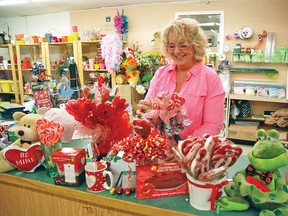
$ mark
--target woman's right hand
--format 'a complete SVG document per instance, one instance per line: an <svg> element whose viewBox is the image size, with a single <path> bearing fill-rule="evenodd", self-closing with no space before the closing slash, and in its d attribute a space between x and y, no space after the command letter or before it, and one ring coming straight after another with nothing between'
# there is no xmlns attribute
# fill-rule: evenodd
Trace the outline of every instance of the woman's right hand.
<svg viewBox="0 0 288 216"><path fill-rule="evenodd" d="M152 104L151 101L147 100L140 100L138 103L136 113L137 117L140 117L138 118L142 117L142 115L146 112L151 109Z"/></svg>

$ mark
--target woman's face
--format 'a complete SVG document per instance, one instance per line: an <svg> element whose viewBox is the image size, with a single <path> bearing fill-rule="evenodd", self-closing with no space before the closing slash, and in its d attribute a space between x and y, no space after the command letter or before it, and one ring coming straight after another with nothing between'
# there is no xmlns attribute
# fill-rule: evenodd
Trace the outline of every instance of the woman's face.
<svg viewBox="0 0 288 216"><path fill-rule="evenodd" d="M171 32L168 37L168 43L166 47L168 53L176 65L181 66L189 66L190 64L193 65L194 63L194 55L192 51L191 50L191 44L190 44L186 41L180 40Z"/></svg>

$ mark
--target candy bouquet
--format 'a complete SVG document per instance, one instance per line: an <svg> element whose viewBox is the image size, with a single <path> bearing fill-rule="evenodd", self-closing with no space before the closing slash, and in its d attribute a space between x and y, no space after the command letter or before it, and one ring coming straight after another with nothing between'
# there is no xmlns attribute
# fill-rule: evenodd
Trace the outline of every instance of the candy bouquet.
<svg viewBox="0 0 288 216"><path fill-rule="evenodd" d="M36 128L38 134L41 142L40 150L41 149L44 155L45 160L43 161L39 159L39 162L46 168L48 176L53 177L58 173L56 164L52 162L52 159L51 154L58 149L61 148L62 144L60 141L62 136L64 133L64 127L61 123L56 121L52 122L46 119L46 118L42 118L37 121Z"/></svg>
<svg viewBox="0 0 288 216"><path fill-rule="evenodd" d="M115 143L132 133L129 124L129 115L126 109L128 105L125 100L116 95L116 91L114 92L109 89L104 82L104 78L98 75L97 80L91 88L83 88L83 98L74 99L67 102L66 107L67 112L73 116L77 122L76 129L84 136L92 136L92 141L91 146L94 154L89 156L94 158L100 155L106 155L113 145Z"/></svg>
<svg viewBox="0 0 288 216"><path fill-rule="evenodd" d="M164 93L159 97L151 98L152 104L152 109L147 113L145 113L142 119L137 119L133 120L133 125L134 133L114 145L109 154L111 156L115 156L120 151L124 152L122 159L128 162L132 162L136 160L138 164L141 161L146 163L155 162L155 159L165 159L166 157L165 152L171 148L172 148L172 139L175 134L177 134L191 123L191 121L187 120L186 112L184 107L185 99L175 94L170 95Z"/></svg>
<svg viewBox="0 0 288 216"><path fill-rule="evenodd" d="M205 135L202 137L189 137L183 141L179 142L177 147L173 147L172 150L174 153L181 166L186 172L186 175L189 183L190 205L199 210L215 210L215 201L222 195L221 188L229 182L226 179L226 172L228 168L234 164L242 152L242 148L234 144L229 140L220 138L217 136L211 136Z"/></svg>
<svg viewBox="0 0 288 216"><path fill-rule="evenodd" d="M170 94L164 92L159 95L161 96L151 98L152 106L151 110L142 116L152 122L153 127L157 128L161 133L165 135L169 142L171 147L173 146L174 136L179 134L183 130L191 124L191 121L187 118L186 111L184 106L185 102L185 98L181 97L174 93Z"/></svg>
<svg viewBox="0 0 288 216"><path fill-rule="evenodd" d="M226 139L222 139L217 136L211 136L205 135L202 137L190 137L183 141L180 141L177 147L171 148L176 156L177 160L181 163L182 167L186 170L188 174L201 181L212 181L219 178L223 177L228 168L234 164L242 152L242 148L236 145L231 141Z"/></svg>
<svg viewBox="0 0 288 216"><path fill-rule="evenodd" d="M156 161L156 159L165 159L165 151L169 149L165 137L156 129L151 127L151 122L147 120L143 119L134 119L133 122L133 128L135 134L131 134L123 139L117 143L110 149L109 156L113 157L117 155L119 151L123 151L122 159L129 163L136 161L139 163L152 163Z"/></svg>

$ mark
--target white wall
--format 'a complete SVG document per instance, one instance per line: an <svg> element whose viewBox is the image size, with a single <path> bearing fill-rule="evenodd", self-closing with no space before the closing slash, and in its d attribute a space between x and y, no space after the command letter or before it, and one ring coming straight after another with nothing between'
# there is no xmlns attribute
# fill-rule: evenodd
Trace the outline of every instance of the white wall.
<svg viewBox="0 0 288 216"><path fill-rule="evenodd" d="M12 31L13 38L17 34L23 34L44 36L45 32L50 32L56 36L70 35L70 12L65 12L63 13L59 13L39 15L23 17L0 18L0 32L5 31L7 32L7 26L3 24L7 23Z"/></svg>
<svg viewBox="0 0 288 216"><path fill-rule="evenodd" d="M12 39L15 39L15 34L23 34L32 36L36 35L44 37L45 33L48 32L53 33L51 34L60 37L64 35L71 35L70 22L70 12L65 12L63 13L58 13L39 15L23 17L18 17L4 18L0 19L0 32L8 31L6 23L8 24L11 30L10 35L11 33ZM0 55L5 57L3 58L8 60L8 54L6 49L0 49ZM8 39L7 35L5 39Z"/></svg>

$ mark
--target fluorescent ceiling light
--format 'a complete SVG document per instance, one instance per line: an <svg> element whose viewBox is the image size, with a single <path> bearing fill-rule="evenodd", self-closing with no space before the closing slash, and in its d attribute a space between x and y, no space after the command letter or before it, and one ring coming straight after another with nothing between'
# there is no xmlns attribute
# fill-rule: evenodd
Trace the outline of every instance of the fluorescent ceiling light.
<svg viewBox="0 0 288 216"><path fill-rule="evenodd" d="M46 1L48 0L0 0L0 6L13 5L22 4L35 2Z"/></svg>
<svg viewBox="0 0 288 216"><path fill-rule="evenodd" d="M10 5L21 4L27 3L31 1L28 0L4 0L0 1L0 6Z"/></svg>

